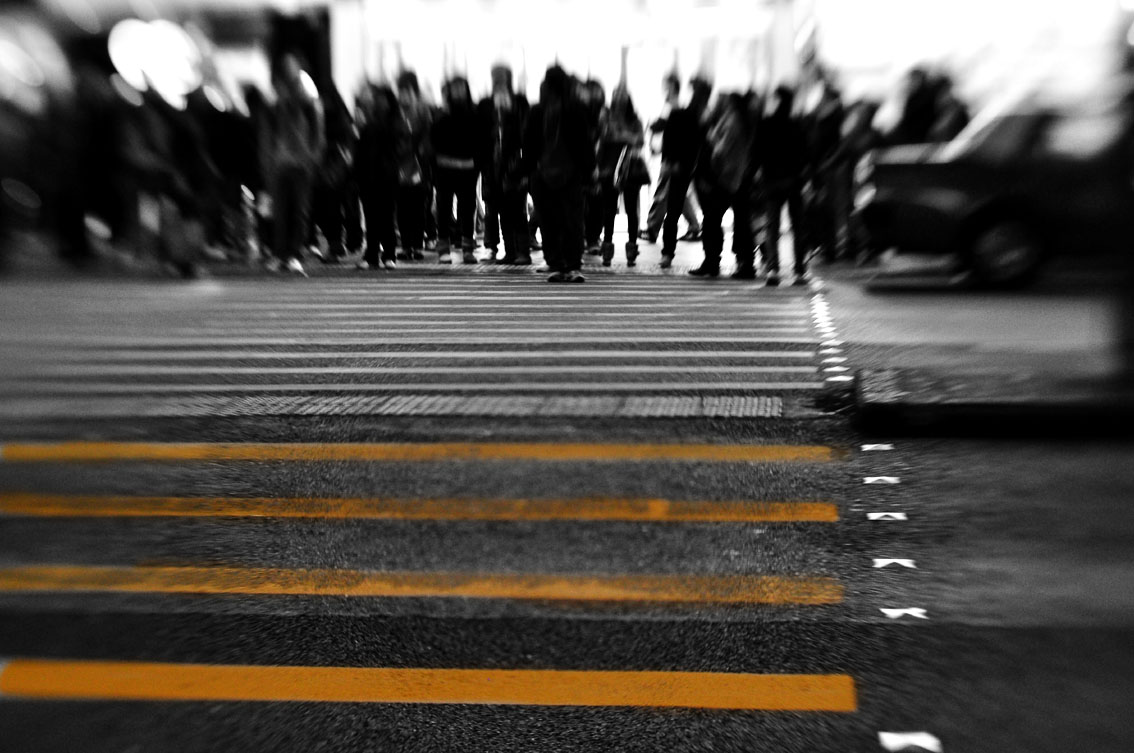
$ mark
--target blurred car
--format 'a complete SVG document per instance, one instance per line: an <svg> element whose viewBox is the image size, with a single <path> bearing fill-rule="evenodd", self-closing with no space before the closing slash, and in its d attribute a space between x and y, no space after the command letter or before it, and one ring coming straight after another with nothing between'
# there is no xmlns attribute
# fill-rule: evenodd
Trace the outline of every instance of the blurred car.
<svg viewBox="0 0 1134 753"><path fill-rule="evenodd" d="M1130 119L1123 110L1067 111L1018 105L980 114L957 138L947 144L892 147L870 152L856 168L855 216L871 249L953 255L984 284L1008 286L1026 283L1036 275L1045 260L1054 254L1086 255L1109 250L1126 250L1134 236L1134 193L1132 189Z"/></svg>

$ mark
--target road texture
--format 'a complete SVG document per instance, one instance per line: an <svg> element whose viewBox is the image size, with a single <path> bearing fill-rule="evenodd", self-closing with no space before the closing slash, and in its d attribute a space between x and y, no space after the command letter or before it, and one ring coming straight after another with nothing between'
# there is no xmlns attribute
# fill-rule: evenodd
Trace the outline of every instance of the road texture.
<svg viewBox="0 0 1134 753"><path fill-rule="evenodd" d="M822 284L782 289L658 274L591 274L586 286L549 286L532 274L476 270L190 282L10 282L0 298L0 453L0 740L12 751L413 750L1128 751L1131 654L1129 579L1131 448L1113 443L1063 445L868 437L855 433L839 395L856 364L839 305Z"/></svg>

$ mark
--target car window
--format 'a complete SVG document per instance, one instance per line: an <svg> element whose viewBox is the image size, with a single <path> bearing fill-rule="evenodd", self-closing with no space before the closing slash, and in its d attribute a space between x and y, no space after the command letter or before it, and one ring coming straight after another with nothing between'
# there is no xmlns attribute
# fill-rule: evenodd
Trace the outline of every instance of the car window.
<svg viewBox="0 0 1134 753"><path fill-rule="evenodd" d="M1037 146L1040 153L1052 156L1086 159L1103 153L1115 145L1124 135L1127 124L1118 112L1105 113L1075 114L1053 118L1044 129Z"/></svg>

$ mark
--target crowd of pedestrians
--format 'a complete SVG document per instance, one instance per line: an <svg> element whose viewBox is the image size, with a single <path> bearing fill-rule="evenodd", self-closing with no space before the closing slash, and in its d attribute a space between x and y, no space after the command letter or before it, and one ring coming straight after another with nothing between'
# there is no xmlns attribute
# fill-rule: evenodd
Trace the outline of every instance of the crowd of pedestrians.
<svg viewBox="0 0 1134 753"><path fill-rule="evenodd" d="M542 249L550 281L580 282L584 255L595 255L608 267L621 252L631 268L639 259L639 242L661 243L661 268L672 267L679 240L702 242L704 258L689 274L714 278L721 272L729 214L736 277L779 285L782 215L786 211L792 226L792 279L804 283L811 258L836 260L856 253L851 207L853 166L867 150L883 144L948 140L969 118L946 78L915 70L909 75L899 122L885 134L875 127L876 104L846 104L832 78L820 70L802 91L781 85L770 92L714 92L710 80L695 75L686 86L674 72L663 77L664 109L646 125L623 79L608 96L600 81L579 79L557 65L547 70L535 105L515 89L512 71L502 63L491 70L492 91L477 103L465 78L455 74L443 82L441 105L428 103L412 70L402 70L392 82L366 83L358 92L353 113L332 85L319 92L297 57L284 54L274 67L272 91L265 95L249 86L243 113L192 95L183 112L145 97L131 117L122 154L126 210L113 214L112 232L129 236L137 230L126 218L141 196L173 197L175 213L184 224L202 227L205 241L215 246L247 247L249 259L263 252L268 269L305 274L303 258L314 255L331 264L361 253L358 269L395 269L400 261L422 261L431 249L441 264L475 264L481 238L487 262L532 265L532 251ZM614 231L620 209L626 214L627 240L619 250ZM640 217L640 195L655 184L647 216ZM648 165L646 149L661 158L655 182ZM678 237L682 217L688 230Z"/></svg>

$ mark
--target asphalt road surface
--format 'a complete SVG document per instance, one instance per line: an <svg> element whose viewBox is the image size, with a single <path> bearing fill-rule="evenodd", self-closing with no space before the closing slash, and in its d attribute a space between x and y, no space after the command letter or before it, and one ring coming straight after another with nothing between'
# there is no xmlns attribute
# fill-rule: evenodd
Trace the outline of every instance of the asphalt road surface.
<svg viewBox="0 0 1134 753"><path fill-rule="evenodd" d="M841 331L841 310L819 286L770 290L755 284L654 275L591 274L585 286L549 286L530 273L381 273L169 283L8 282L0 299L0 749L15 751L877 751L1128 751L1131 737L1131 637L1132 447L1116 442L917 440L856 435L841 394L856 363Z"/></svg>

